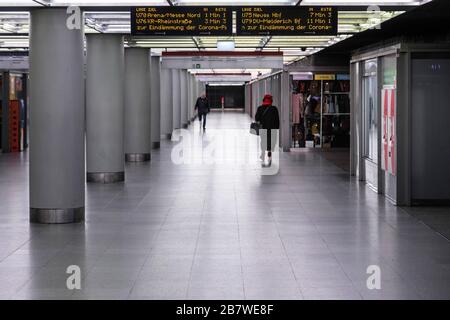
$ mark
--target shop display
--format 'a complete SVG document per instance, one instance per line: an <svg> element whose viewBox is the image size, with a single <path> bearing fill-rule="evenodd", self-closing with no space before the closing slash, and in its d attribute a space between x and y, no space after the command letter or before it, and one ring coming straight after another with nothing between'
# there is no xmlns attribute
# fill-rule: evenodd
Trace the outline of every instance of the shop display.
<svg viewBox="0 0 450 320"><path fill-rule="evenodd" d="M16 152L20 151L20 105L18 100L10 100L9 111L8 119L9 125L8 124L9 133L9 147L11 152Z"/></svg>
<svg viewBox="0 0 450 320"><path fill-rule="evenodd" d="M349 98L350 82L346 75L328 75L324 78L317 74L314 79L325 79L323 80L293 80L292 85L292 117L291 121L292 131L292 147L305 147L310 146L315 147L332 148L349 147L350 139L350 102Z"/></svg>
<svg viewBox="0 0 450 320"><path fill-rule="evenodd" d="M292 96L292 122L296 124L300 123L300 121L303 116L303 106L304 108L303 99L303 95L298 93L294 93Z"/></svg>
<svg viewBox="0 0 450 320"><path fill-rule="evenodd" d="M2 149L5 152L20 152L27 148L28 144L27 139L27 126L26 79L26 75L14 73L10 72L7 76L6 80L2 78L0 82L0 90L3 94L3 85L9 85L7 97L1 96L0 125L0 129L4 126L6 126L7 137L5 137L7 141L6 151ZM3 108L7 107L7 118L3 119ZM4 140L0 135L0 141ZM0 130L3 134L4 131Z"/></svg>

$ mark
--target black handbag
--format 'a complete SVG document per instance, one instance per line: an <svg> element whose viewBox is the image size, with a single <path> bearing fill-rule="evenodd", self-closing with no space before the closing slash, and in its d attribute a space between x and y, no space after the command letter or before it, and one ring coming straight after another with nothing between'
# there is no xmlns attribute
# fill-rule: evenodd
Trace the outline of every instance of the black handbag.
<svg viewBox="0 0 450 320"><path fill-rule="evenodd" d="M250 126L250 133L255 135L259 135L259 131L261 128L261 124L258 122L252 122Z"/></svg>
<svg viewBox="0 0 450 320"><path fill-rule="evenodd" d="M250 133L255 135L259 135L259 130L262 129L262 124L259 122L252 122L250 126ZM261 117L261 119L263 119L265 114L266 114L270 107L267 107L267 108L264 112Z"/></svg>

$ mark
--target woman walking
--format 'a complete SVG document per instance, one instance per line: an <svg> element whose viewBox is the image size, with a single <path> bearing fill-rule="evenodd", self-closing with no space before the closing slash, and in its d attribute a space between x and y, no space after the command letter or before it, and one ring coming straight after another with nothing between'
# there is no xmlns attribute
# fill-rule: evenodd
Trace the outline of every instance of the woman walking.
<svg viewBox="0 0 450 320"><path fill-rule="evenodd" d="M259 122L261 125L261 130L259 130L259 133L261 141L261 155L260 157L263 162L265 161L265 156L266 150L268 153L269 166L271 164L272 156L272 151L274 150L278 136L278 130L280 126L279 114L277 107L272 105L273 99L270 94L266 94L263 99L262 105L258 107L255 117L255 121Z"/></svg>

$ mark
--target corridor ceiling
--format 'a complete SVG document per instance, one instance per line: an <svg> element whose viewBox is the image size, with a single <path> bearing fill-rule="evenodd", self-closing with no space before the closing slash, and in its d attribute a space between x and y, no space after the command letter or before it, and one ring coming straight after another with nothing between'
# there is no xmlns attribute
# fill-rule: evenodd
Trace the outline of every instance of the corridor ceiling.
<svg viewBox="0 0 450 320"><path fill-rule="evenodd" d="M284 51L284 63L288 63L317 52L327 47L343 40L355 34L373 27L402 13L416 6L429 2L429 0L371 0L367 1L347 0L272 0L268 1L246 0L98 0L14 0L0 0L0 51L28 51L29 12L32 8L49 6L51 7L73 5L82 7L85 12L85 33L114 33L125 34L125 46L144 47L151 48L154 54L159 54L163 51L190 50L216 50L217 42L221 40L233 40L235 44L235 51ZM338 7L338 36L231 36L223 37L203 36L193 37L189 36L165 37L146 36L132 37L130 33L130 19L129 6L173 6L200 5L270 5L298 6L324 5ZM374 6L378 6L381 11L376 11Z"/></svg>

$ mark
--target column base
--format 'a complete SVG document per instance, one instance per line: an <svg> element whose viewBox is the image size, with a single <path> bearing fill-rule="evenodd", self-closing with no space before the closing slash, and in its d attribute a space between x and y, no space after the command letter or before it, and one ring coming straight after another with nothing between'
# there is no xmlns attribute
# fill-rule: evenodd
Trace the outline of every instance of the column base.
<svg viewBox="0 0 450 320"><path fill-rule="evenodd" d="M150 161L151 157L150 153L129 153L125 154L125 161L130 162L141 162Z"/></svg>
<svg viewBox="0 0 450 320"><path fill-rule="evenodd" d="M155 149L159 149L160 147L160 143L158 140L157 142L153 142L152 144L152 148Z"/></svg>
<svg viewBox="0 0 450 320"><path fill-rule="evenodd" d="M30 213L29 218L31 223L52 224L57 224L74 223L83 222L85 218L85 207L81 207L77 208L53 209L30 208Z"/></svg>
<svg viewBox="0 0 450 320"><path fill-rule="evenodd" d="M98 172L87 172L87 182L98 183L103 183L105 184L110 183L123 182L125 179L125 173L123 172L108 172L104 173Z"/></svg>

